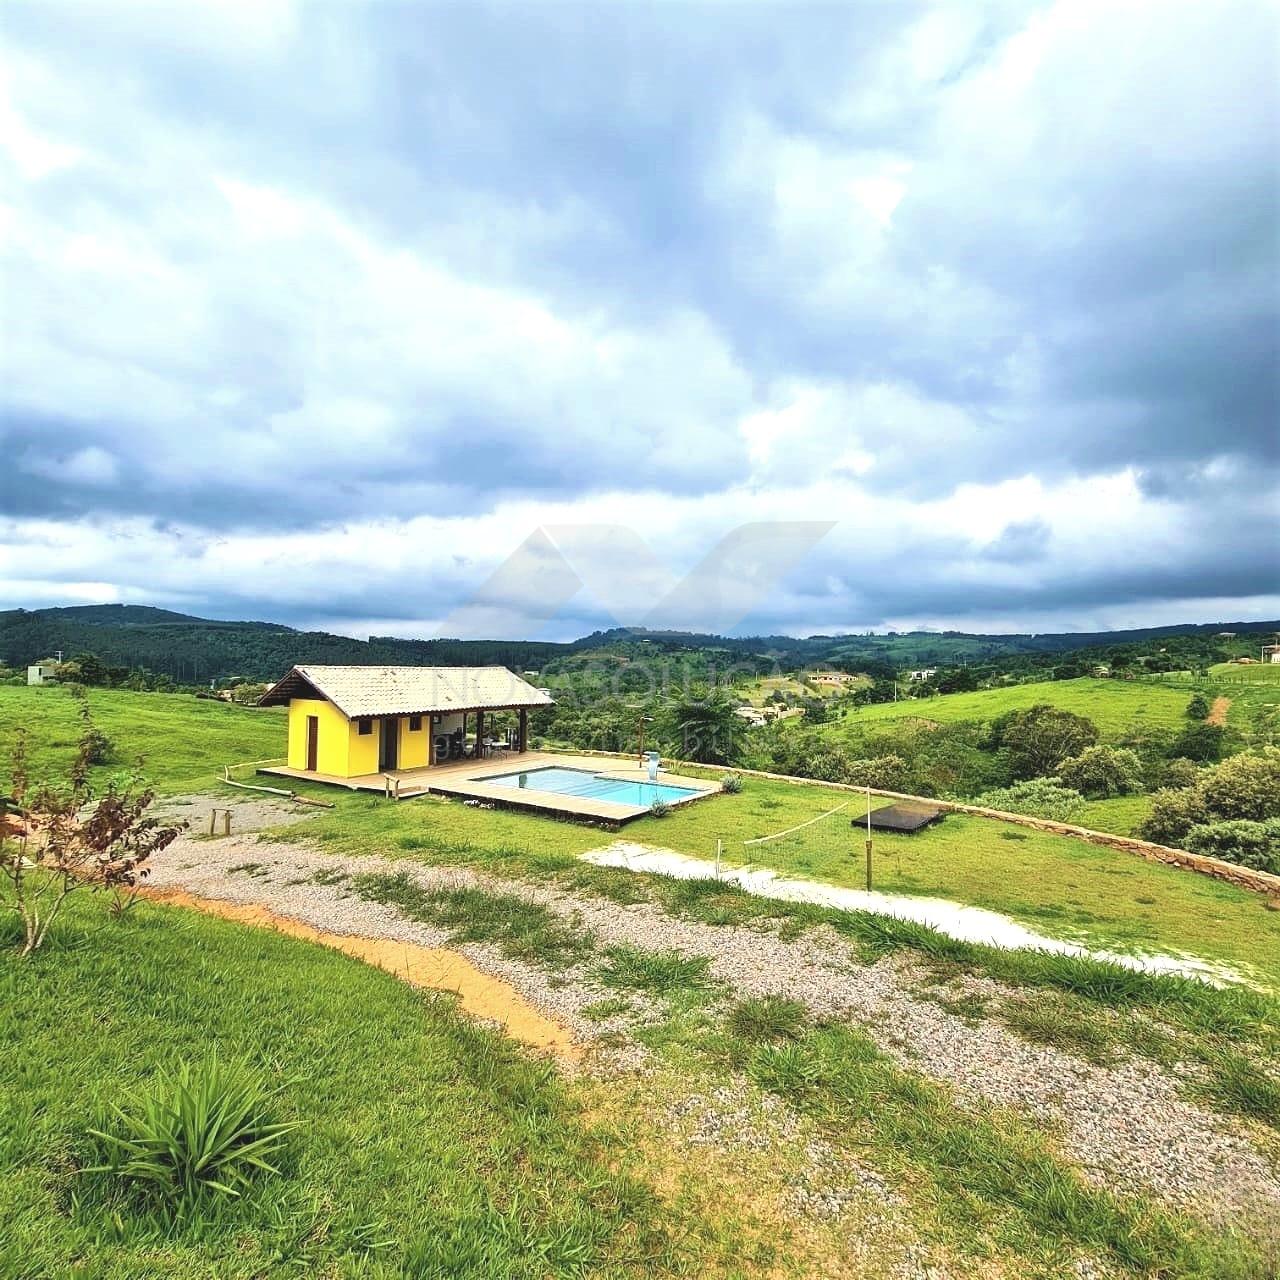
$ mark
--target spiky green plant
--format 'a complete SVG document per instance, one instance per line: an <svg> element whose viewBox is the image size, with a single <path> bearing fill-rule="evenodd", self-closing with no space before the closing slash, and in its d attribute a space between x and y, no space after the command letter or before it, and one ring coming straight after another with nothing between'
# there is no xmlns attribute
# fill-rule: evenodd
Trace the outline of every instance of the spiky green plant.
<svg viewBox="0 0 1280 1280"><path fill-rule="evenodd" d="M105 1159L84 1172L107 1174L155 1194L183 1213L208 1196L240 1197L256 1175L280 1173L275 1163L287 1135L302 1123L271 1120L271 1103L284 1087L268 1088L259 1075L242 1063L219 1060L216 1053L200 1064L182 1063L173 1072L162 1072L134 1110L113 1106L116 1133L94 1128L88 1132L105 1147Z"/></svg>

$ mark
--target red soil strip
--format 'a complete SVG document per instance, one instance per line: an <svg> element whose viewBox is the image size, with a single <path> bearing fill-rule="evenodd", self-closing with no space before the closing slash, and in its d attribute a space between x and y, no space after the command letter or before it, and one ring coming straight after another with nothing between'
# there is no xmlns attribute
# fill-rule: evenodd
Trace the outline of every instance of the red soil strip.
<svg viewBox="0 0 1280 1280"><path fill-rule="evenodd" d="M508 1035L536 1049L574 1060L581 1055L567 1028L544 1016L510 985L476 968L464 955L447 949L428 948L403 941L329 933L260 906L198 897L182 890L147 888L142 891L147 898L170 905L196 909L232 921L272 929L290 936L336 949L387 972L413 986L449 992L458 996L462 1010L476 1018L499 1024Z"/></svg>

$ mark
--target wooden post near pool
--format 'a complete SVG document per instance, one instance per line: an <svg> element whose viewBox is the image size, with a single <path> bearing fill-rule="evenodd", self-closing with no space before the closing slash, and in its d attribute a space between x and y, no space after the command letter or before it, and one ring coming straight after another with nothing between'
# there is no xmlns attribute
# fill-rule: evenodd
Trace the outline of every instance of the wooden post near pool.
<svg viewBox="0 0 1280 1280"><path fill-rule="evenodd" d="M866 835L865 846L866 868L866 892L872 892L872 846L871 823L871 791L868 785L867 792Z"/></svg>
<svg viewBox="0 0 1280 1280"><path fill-rule="evenodd" d="M527 708L520 708L519 713L518 745L517 750L522 753L527 750L528 724L528 712Z"/></svg>

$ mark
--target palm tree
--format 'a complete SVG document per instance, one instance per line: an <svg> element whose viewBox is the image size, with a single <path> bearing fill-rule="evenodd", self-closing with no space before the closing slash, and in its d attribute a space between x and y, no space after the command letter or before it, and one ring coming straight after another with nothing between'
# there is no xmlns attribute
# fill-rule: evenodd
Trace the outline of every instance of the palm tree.
<svg viewBox="0 0 1280 1280"><path fill-rule="evenodd" d="M672 706L670 711L671 719L683 758L704 763L727 764L735 758L739 738L744 728L744 722L736 713L733 702L719 692L702 697L687 695Z"/></svg>

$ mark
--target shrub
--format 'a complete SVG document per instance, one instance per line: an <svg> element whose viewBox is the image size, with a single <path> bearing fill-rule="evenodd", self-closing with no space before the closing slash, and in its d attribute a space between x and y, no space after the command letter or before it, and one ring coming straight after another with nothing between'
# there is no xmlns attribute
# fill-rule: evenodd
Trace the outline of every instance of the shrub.
<svg viewBox="0 0 1280 1280"><path fill-rule="evenodd" d="M1184 757L1201 762L1212 762L1221 759L1225 732L1222 726L1199 722L1190 725L1176 737L1170 749L1170 755Z"/></svg>
<svg viewBox="0 0 1280 1280"><path fill-rule="evenodd" d="M1160 770L1160 785L1166 788L1182 788L1194 786L1200 775L1200 767L1196 762L1184 757L1177 757L1166 762Z"/></svg>
<svg viewBox="0 0 1280 1280"><path fill-rule="evenodd" d="M1063 761L1058 775L1063 785L1091 798L1108 798L1142 791L1142 763L1137 753L1129 749L1095 745Z"/></svg>
<svg viewBox="0 0 1280 1280"><path fill-rule="evenodd" d="M270 1119L270 1104L281 1089L268 1089L257 1075L242 1064L218 1061L216 1055L198 1066L183 1063L173 1074L161 1074L133 1112L113 1107L118 1133L95 1129L89 1131L106 1149L106 1160L85 1173L105 1173L138 1187L184 1215L208 1196L236 1197L250 1187L252 1178L262 1173L279 1174L271 1161L279 1157L286 1135L300 1125Z"/></svg>
<svg viewBox="0 0 1280 1280"><path fill-rule="evenodd" d="M1208 808L1216 817L1249 819L1257 821L1280 816L1280 748L1271 747L1259 753L1239 754L1228 759L1206 774L1200 785Z"/></svg>
<svg viewBox="0 0 1280 1280"><path fill-rule="evenodd" d="M1056 779L1039 778L1015 784L1008 788L988 792L979 797L975 803L984 807L1062 822L1071 822L1082 814L1085 799L1078 791L1065 787Z"/></svg>
<svg viewBox="0 0 1280 1280"><path fill-rule="evenodd" d="M1167 845L1176 845L1193 826L1210 821L1210 817L1199 787L1173 789L1162 789L1153 794L1151 812L1139 827L1139 835L1148 840Z"/></svg>
<svg viewBox="0 0 1280 1280"><path fill-rule="evenodd" d="M109 763L115 756L115 744L109 736L98 728L90 726L81 737L80 748L84 755L85 764L98 765Z"/></svg>
<svg viewBox="0 0 1280 1280"><path fill-rule="evenodd" d="M884 790L902 791L907 788L910 776L907 761L895 753L872 758L851 760L846 771L845 782L850 784Z"/></svg>
<svg viewBox="0 0 1280 1280"><path fill-rule="evenodd" d="M1185 847L1193 852L1220 858L1252 869L1280 874L1280 818L1272 818L1263 822L1239 819L1192 826L1185 838Z"/></svg>
<svg viewBox="0 0 1280 1280"><path fill-rule="evenodd" d="M78 750L65 782L30 787L25 733L17 733L11 759L12 802L26 819L13 836L7 824L0 824L0 906L14 909L22 923L21 955L29 956L43 945L68 896L78 890L113 889L117 913L130 903L147 871L146 860L172 843L186 824L163 825L159 819L146 816L154 795L129 778L112 779L95 802L88 780L92 749L101 736L94 727L83 691L77 694L82 727Z"/></svg>
<svg viewBox="0 0 1280 1280"><path fill-rule="evenodd" d="M1205 696L1201 693L1195 693L1189 701L1185 713L1188 719L1195 721L1204 721L1210 713L1210 706Z"/></svg>
<svg viewBox="0 0 1280 1280"><path fill-rule="evenodd" d="M1280 749L1269 747L1260 752L1237 755L1210 769L1199 771L1194 786L1178 790L1163 790L1154 794L1151 814L1139 830L1145 838L1164 843L1177 843L1194 827L1234 820L1261 822L1280 816Z"/></svg>
<svg viewBox="0 0 1280 1280"><path fill-rule="evenodd" d="M649 815L655 818L665 818L671 815L671 807L667 802L660 800L655 800L650 806L648 811Z"/></svg>
<svg viewBox="0 0 1280 1280"><path fill-rule="evenodd" d="M1045 704L1038 704L1030 708L1009 713L992 724L991 743L1005 752L1013 779L1026 779L1051 775L1066 758L1078 755L1099 740L1098 728L1085 717Z"/></svg>
<svg viewBox="0 0 1280 1280"><path fill-rule="evenodd" d="M743 783L740 775L733 773L729 773L723 778L721 784L721 790L726 793L731 794L737 794L741 792L743 788Z"/></svg>

